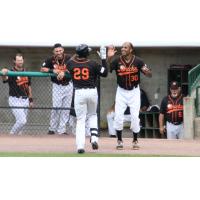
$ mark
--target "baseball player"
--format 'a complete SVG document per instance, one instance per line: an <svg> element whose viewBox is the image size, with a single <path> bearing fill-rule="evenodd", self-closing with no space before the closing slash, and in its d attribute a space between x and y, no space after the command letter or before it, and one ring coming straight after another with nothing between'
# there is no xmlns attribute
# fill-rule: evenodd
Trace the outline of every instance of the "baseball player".
<svg viewBox="0 0 200 200"><path fill-rule="evenodd" d="M98 149L98 139L99 133L98 135L97 118L97 114L96 109L97 111L98 96L97 92L96 81L98 76L107 77L106 53L106 49L101 47L100 56L102 60L102 65L99 64L87 58L89 55L90 48L86 44L82 44L76 47L76 52L77 56L69 61L67 65L68 69L71 74L75 91L75 98L74 105L77 119L76 132L76 137L77 153L85 153L85 130L86 116L88 116L89 128L90 126L91 140L93 150ZM61 79L64 75L64 73L60 73Z"/></svg>
<svg viewBox="0 0 200 200"><path fill-rule="evenodd" d="M28 107L32 108L33 106L33 102L31 86L31 82L30 77L21 77L17 76L13 77L6 76L9 70L5 68L3 70L2 68L3 77L2 75L3 83L8 83L9 85L9 98L8 102L10 107ZM27 121L27 119L28 109L22 108L19 109L13 108L12 111L16 121L10 132L10 134L16 134L21 133L23 128ZM19 53L15 55L14 60L14 67L10 70L16 72L21 71L25 71L25 68L23 67L24 61L23 55Z"/></svg>
<svg viewBox="0 0 200 200"><path fill-rule="evenodd" d="M52 109L51 114L50 125L48 134L54 134L56 133L61 134L65 134L66 130L66 125L69 119L69 114L70 110L68 109L64 109L60 110L59 108L69 108L71 107L72 96L73 92L73 85L70 78L68 78L64 77L62 80L58 80L57 77L51 77L52 85L52 100L53 108L55 109ZM41 68L41 72L53 72L57 74L62 71L65 72L67 68L66 69L66 64L69 59L72 58L68 55L64 53L64 49L61 44L58 43L54 45L53 50L53 56L47 59L43 64Z"/></svg>
<svg viewBox="0 0 200 200"><path fill-rule="evenodd" d="M133 149L137 149L139 148L137 136L140 131L140 121L139 117L140 105L140 89L139 85L140 81L140 72L142 72L145 76L150 77L152 76L151 69L147 67L147 65L138 57L134 55L134 50L133 45L129 42L125 42L122 46L121 51L121 55L114 57L116 51L113 45L108 48L108 60L110 64L110 73L114 70L116 71L117 81L118 86L116 94L115 102L115 111L114 128L116 129L117 137L117 144L116 149L123 149L122 132L123 128L124 112L127 106L131 107L130 108L131 118L131 128L133 132Z"/></svg>
<svg viewBox="0 0 200 200"><path fill-rule="evenodd" d="M159 118L159 122L160 134L164 134L165 130L166 132L164 125L164 119L166 119L167 138L170 139L182 139L183 137L183 96L181 92L181 89L176 81L172 81L170 85L170 93L168 96L164 97L161 103Z"/></svg>

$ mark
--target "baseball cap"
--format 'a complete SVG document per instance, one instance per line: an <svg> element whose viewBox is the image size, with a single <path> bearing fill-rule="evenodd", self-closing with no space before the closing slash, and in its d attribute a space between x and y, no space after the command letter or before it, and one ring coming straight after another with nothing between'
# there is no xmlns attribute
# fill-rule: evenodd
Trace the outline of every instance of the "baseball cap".
<svg viewBox="0 0 200 200"><path fill-rule="evenodd" d="M92 50L88 45L84 44L81 44L76 47L76 51L82 51L86 50L90 52Z"/></svg>
<svg viewBox="0 0 200 200"><path fill-rule="evenodd" d="M63 46L59 43L55 43L57 44L54 44L53 48L56 48L61 47Z"/></svg>
<svg viewBox="0 0 200 200"><path fill-rule="evenodd" d="M177 90L179 87L179 85L177 81L172 81L170 85L170 89L175 90Z"/></svg>
<svg viewBox="0 0 200 200"><path fill-rule="evenodd" d="M81 44L77 46L76 49L76 53L81 57L86 57L90 54L88 53L92 50L89 46L88 48L88 45L85 44Z"/></svg>

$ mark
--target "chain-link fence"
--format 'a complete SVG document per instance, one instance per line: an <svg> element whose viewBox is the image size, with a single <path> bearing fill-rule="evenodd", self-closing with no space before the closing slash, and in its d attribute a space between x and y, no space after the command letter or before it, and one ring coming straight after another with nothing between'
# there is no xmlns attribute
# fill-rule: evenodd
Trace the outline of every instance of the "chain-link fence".
<svg viewBox="0 0 200 200"><path fill-rule="evenodd" d="M0 81L0 88L1 92L0 101L0 108L1 112L0 117L0 133L23 134L33 134L31 135L40 134L75 134L76 121L75 112L73 106L73 87L71 81L69 84L65 85L53 83L51 81L47 74L38 72L25 72L23 73L31 77L31 84L33 100L33 108L29 108L29 98L26 96L22 96L18 88L18 91L12 83L11 84ZM158 120L158 112L144 112L140 113L141 125L141 132L140 136L147 138L160 138ZM16 81L22 76L17 76L12 73L10 78L12 78ZM86 134L89 135L89 128L86 119ZM100 121L100 111L98 106L98 118ZM20 90L25 90L22 86ZM39 74L39 77L36 75Z"/></svg>
<svg viewBox="0 0 200 200"><path fill-rule="evenodd" d="M73 109L71 105L73 90L71 81L68 85L58 85L51 82L50 77L31 77L31 84L33 100L33 108L29 108L29 99L26 95L22 96L19 94L21 94L11 82L11 84L0 81L1 94L0 99L0 107L1 111L0 120L0 133L4 133L19 134L23 133L28 134L45 134L49 133L49 131L60 134L67 133L74 133L75 119ZM25 88L23 86L19 89L23 90ZM19 79L21 77L15 77L15 79Z"/></svg>

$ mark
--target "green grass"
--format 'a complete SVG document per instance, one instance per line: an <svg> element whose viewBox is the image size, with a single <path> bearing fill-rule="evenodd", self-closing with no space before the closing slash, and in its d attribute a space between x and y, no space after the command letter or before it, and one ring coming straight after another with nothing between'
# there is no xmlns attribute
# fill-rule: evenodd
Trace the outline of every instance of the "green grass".
<svg viewBox="0 0 200 200"><path fill-rule="evenodd" d="M26 152L0 152L0 157L177 157L177 155L154 155L136 154L111 154L93 153L87 153L83 154L71 153L51 153L44 153Z"/></svg>

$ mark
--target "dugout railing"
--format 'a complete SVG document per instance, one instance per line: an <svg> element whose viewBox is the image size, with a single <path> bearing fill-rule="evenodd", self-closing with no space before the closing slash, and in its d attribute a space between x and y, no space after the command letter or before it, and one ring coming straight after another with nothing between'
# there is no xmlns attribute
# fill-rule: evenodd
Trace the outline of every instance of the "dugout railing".
<svg viewBox="0 0 200 200"><path fill-rule="evenodd" d="M18 106L14 107L9 106L8 102L9 94L9 85L0 80L0 93L1 91L0 100L0 133L9 133L11 129L15 122L15 118L12 113L12 109L28 109L27 124L24 126L23 133L28 134L47 134L49 128L51 112L53 109L58 111L67 110L74 110L70 107L52 107L52 83L50 79L51 76L57 76L53 73L31 72L28 71L24 72L15 72L9 71L7 75L10 76L31 77L31 83L33 98L34 108L22 107ZM69 126L70 121L66 124L67 128L67 132L73 132L73 128L70 124ZM0 71L0 77L2 74ZM74 117L70 117L71 119Z"/></svg>
<svg viewBox="0 0 200 200"><path fill-rule="evenodd" d="M195 94L195 104L196 114L199 118L200 116L200 64L199 64L196 66L188 72L188 82L189 92L189 96L194 96Z"/></svg>
<svg viewBox="0 0 200 200"><path fill-rule="evenodd" d="M196 114L199 118L200 116L200 86L197 86L196 89L196 98L195 100Z"/></svg>
<svg viewBox="0 0 200 200"><path fill-rule="evenodd" d="M197 86L198 86L200 79L200 64L198 64L198 65L191 69L188 73L188 82L189 92L189 96L191 96L193 89L194 91Z"/></svg>

